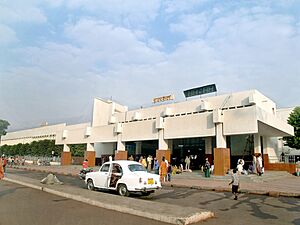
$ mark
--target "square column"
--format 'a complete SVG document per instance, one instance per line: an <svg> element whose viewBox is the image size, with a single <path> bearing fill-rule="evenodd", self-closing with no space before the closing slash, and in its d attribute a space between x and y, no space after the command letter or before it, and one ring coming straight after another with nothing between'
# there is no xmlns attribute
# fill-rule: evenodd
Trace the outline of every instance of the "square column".
<svg viewBox="0 0 300 225"><path fill-rule="evenodd" d="M257 133L255 134L254 135L254 154L256 155L262 152L261 149L261 139L259 134Z"/></svg>
<svg viewBox="0 0 300 225"><path fill-rule="evenodd" d="M117 150L115 152L115 160L127 160L128 158L128 153L125 149L125 142L122 142L122 134L118 134L117 139Z"/></svg>
<svg viewBox="0 0 300 225"><path fill-rule="evenodd" d="M214 151L214 174L220 176L224 176L227 172L229 168L230 170L230 149L228 148L215 148Z"/></svg>
<svg viewBox="0 0 300 225"><path fill-rule="evenodd" d="M212 145L212 137L206 137L205 140L205 158L208 158L209 163L212 165L213 163Z"/></svg>
<svg viewBox="0 0 300 225"><path fill-rule="evenodd" d="M168 141L164 139L164 131L165 130L162 129L158 130L158 140L159 138L158 142L158 146L159 144L158 149L164 150L167 150L168 148Z"/></svg>
<svg viewBox="0 0 300 225"><path fill-rule="evenodd" d="M223 123L216 123L216 147L219 148L226 148L227 146L226 140L226 136L224 135L223 134Z"/></svg>
<svg viewBox="0 0 300 225"><path fill-rule="evenodd" d="M137 154L141 154L142 150L142 142L140 141L136 141L138 142L134 142L136 143L136 147L135 152Z"/></svg>
<svg viewBox="0 0 300 225"><path fill-rule="evenodd" d="M64 144L63 148L63 152L61 154L61 165L71 165L72 163L72 158L70 149L68 145L66 144Z"/></svg>
<svg viewBox="0 0 300 225"><path fill-rule="evenodd" d="M170 163L171 159L171 151L169 150L158 150L160 149L156 150L156 157L159 163L160 164L162 160L163 155L164 156L166 160Z"/></svg>
<svg viewBox="0 0 300 225"><path fill-rule="evenodd" d="M85 152L85 159L89 160L88 161L88 166L91 167L95 166L95 157L96 153L94 147L94 143L87 143L87 148Z"/></svg>

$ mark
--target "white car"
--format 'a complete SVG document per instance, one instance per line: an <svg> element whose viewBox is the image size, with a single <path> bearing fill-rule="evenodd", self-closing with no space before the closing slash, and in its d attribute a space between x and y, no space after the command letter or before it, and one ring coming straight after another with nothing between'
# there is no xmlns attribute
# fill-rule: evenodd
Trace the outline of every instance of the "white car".
<svg viewBox="0 0 300 225"><path fill-rule="evenodd" d="M99 171L87 173L86 175L85 182L87 184L87 188L90 190L98 189L115 190L122 196L129 196L130 192L139 192L144 195L148 195L152 193L157 189L161 188L161 184L159 175L148 173L142 164L134 161L119 160L115 161L105 162L99 170Z"/></svg>

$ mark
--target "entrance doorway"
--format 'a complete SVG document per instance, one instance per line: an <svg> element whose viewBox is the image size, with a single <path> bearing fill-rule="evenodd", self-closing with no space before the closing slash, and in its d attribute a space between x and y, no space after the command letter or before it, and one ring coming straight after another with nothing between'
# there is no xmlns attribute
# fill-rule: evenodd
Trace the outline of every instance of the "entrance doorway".
<svg viewBox="0 0 300 225"><path fill-rule="evenodd" d="M185 165L185 159L188 155L191 159L191 164L190 168L193 169L200 169L200 165L204 165L205 161L205 140L202 138L187 138L185 139L174 139L173 142L173 151L171 157L171 161L172 165L177 165L178 167L181 163L184 167Z"/></svg>

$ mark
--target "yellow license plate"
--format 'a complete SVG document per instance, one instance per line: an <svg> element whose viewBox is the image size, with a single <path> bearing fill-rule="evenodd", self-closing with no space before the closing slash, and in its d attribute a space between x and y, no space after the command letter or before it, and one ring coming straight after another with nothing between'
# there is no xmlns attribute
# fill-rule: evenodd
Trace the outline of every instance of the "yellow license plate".
<svg viewBox="0 0 300 225"><path fill-rule="evenodd" d="M154 184L154 182L153 178L149 178L148 180L148 184Z"/></svg>

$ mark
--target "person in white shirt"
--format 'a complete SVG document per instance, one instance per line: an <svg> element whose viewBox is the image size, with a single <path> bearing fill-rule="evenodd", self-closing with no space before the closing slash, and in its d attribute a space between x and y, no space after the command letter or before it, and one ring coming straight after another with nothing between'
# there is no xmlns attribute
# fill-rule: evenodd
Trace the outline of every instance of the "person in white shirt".
<svg viewBox="0 0 300 225"><path fill-rule="evenodd" d="M233 193L235 197L234 196L234 200L237 200L238 198L238 191L240 183L239 180L239 176L236 169L233 169L232 180L229 184L230 185L232 185L232 193Z"/></svg>

